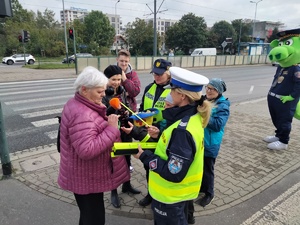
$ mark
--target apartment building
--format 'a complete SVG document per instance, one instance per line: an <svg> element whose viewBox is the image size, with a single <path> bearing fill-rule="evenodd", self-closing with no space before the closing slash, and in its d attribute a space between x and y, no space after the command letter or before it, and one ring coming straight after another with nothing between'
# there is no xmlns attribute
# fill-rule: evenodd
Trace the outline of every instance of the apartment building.
<svg viewBox="0 0 300 225"><path fill-rule="evenodd" d="M164 36L164 35L168 28L172 26L177 22L178 22L177 20L165 19L157 18L156 21L156 29L160 36ZM148 23L152 23L154 26L154 20L152 17L151 19L147 19L146 22Z"/></svg>
<svg viewBox="0 0 300 225"><path fill-rule="evenodd" d="M78 19L83 18L89 13L87 9L85 9L72 7L69 9L61 10L60 13L61 23L63 24L65 20L66 24L68 22L73 22L74 19ZM65 13L65 17L64 19L64 15Z"/></svg>

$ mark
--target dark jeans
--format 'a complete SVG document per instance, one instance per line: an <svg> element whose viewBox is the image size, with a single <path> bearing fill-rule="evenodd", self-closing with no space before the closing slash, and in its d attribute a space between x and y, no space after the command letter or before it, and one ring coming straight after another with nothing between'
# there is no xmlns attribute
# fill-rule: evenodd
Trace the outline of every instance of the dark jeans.
<svg viewBox="0 0 300 225"><path fill-rule="evenodd" d="M104 225L105 223L105 210L103 197L103 193L95 193L83 195L76 194L74 193L75 198L80 211L80 216L79 225Z"/></svg>
<svg viewBox="0 0 300 225"><path fill-rule="evenodd" d="M200 192L202 192L210 196L214 196L214 172L215 158L208 157L204 157L204 170L201 187Z"/></svg>

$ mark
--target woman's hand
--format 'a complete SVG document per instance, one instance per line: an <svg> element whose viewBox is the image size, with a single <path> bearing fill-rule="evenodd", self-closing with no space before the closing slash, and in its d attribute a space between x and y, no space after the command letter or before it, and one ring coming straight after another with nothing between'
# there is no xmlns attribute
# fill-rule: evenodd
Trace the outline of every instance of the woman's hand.
<svg viewBox="0 0 300 225"><path fill-rule="evenodd" d="M130 134L132 130L134 125L132 123L128 121L129 128L123 127L121 127L121 130L125 132L126 134Z"/></svg>
<svg viewBox="0 0 300 225"><path fill-rule="evenodd" d="M158 138L158 137L160 130L155 126L149 126L148 129L148 133L150 136L150 137L154 138Z"/></svg>
<svg viewBox="0 0 300 225"><path fill-rule="evenodd" d="M138 153L134 155L133 154L134 158L139 159L141 155L144 151L141 147L142 146L138 145Z"/></svg>
<svg viewBox="0 0 300 225"><path fill-rule="evenodd" d="M119 119L120 115L112 114L108 116L108 124L118 129L119 127L118 128Z"/></svg>

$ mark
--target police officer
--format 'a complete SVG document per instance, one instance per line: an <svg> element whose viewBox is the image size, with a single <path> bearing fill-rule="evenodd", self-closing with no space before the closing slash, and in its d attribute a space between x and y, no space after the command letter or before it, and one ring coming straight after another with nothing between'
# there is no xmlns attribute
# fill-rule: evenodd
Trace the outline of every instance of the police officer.
<svg viewBox="0 0 300 225"><path fill-rule="evenodd" d="M154 63L153 67L151 71L154 77L154 81L147 86L146 87L142 99L139 110L140 112L150 108L155 108L159 110L158 114L153 117L153 124L159 126L159 122L163 120L162 113L163 108L164 110L166 96L170 93L170 89L163 89L169 83L171 78L170 74L169 69L172 65L169 61L162 59L157 59ZM146 206L151 204L152 199L148 192L148 194L138 202L140 206ZM146 174L146 179L148 179L149 172L147 166L145 166Z"/></svg>
<svg viewBox="0 0 300 225"><path fill-rule="evenodd" d="M267 98L270 115L273 123L276 129L275 131L275 135L267 136L263 140L268 143L267 148L274 150L285 150L288 148L289 136L291 129L291 125L300 94L300 68L298 64L300 61L300 29L295 29L291 30L283 31L277 34L279 40L272 41L271 46L274 47L269 53L269 57L272 61L276 60L279 64L270 89Z"/></svg>
<svg viewBox="0 0 300 225"><path fill-rule="evenodd" d="M152 208L154 215L154 224L159 225L184 225L188 224L187 217L187 204L198 196L201 184L203 171L203 162L204 148L203 144L204 132L204 128L208 123L211 111L211 105L204 97L201 92L203 85L208 84L209 80L205 77L199 74L177 67L170 67L171 78L171 82L166 88L170 88L173 103L176 107L165 109L163 112L163 118L167 120L167 127L159 138L157 146L154 153L148 150L144 150L139 147L139 152L134 157L140 159L144 165L148 165L150 169L148 186L149 192L152 198Z"/></svg>

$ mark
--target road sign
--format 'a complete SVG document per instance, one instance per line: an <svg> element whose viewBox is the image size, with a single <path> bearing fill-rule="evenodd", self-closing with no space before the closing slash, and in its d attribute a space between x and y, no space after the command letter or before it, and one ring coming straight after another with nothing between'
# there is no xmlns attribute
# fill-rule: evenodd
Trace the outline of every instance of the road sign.
<svg viewBox="0 0 300 225"><path fill-rule="evenodd" d="M224 40L221 45L224 49L225 48L227 44L226 40L225 42Z"/></svg>

